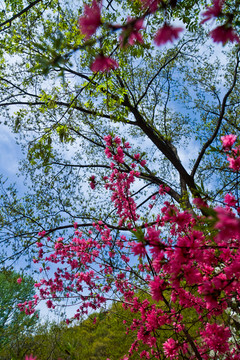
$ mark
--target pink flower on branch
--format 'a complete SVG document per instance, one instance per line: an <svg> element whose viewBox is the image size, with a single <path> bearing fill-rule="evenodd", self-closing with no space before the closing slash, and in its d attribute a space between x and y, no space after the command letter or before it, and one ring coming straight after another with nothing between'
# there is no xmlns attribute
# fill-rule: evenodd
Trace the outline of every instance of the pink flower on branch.
<svg viewBox="0 0 240 360"><path fill-rule="evenodd" d="M153 13L157 11L159 4L163 1L161 0L141 0L142 4L143 4L143 8L146 9L148 8L150 13Z"/></svg>
<svg viewBox="0 0 240 360"><path fill-rule="evenodd" d="M225 0L213 0L213 4L212 6L207 8L207 10L201 15L206 18L203 20L202 20L201 24L202 24L211 19L215 17L217 17L221 14L223 3L224 5Z"/></svg>
<svg viewBox="0 0 240 360"><path fill-rule="evenodd" d="M160 277L159 276L155 276L153 281L152 281L149 283L151 291L151 295L154 300L157 301L161 301L163 299L162 295L163 291L165 288L166 287L164 279L160 279Z"/></svg>
<svg viewBox="0 0 240 360"><path fill-rule="evenodd" d="M239 171L240 169L240 153L239 156L235 158L233 157L228 156L227 158L229 162L229 167L235 171Z"/></svg>
<svg viewBox="0 0 240 360"><path fill-rule="evenodd" d="M236 140L237 136L232 134L228 134L230 135L226 135L221 137L222 145L223 149L226 150L230 150L232 146Z"/></svg>
<svg viewBox="0 0 240 360"><path fill-rule="evenodd" d="M53 304L51 300L48 300L46 303L47 307L50 308L54 308Z"/></svg>
<svg viewBox="0 0 240 360"><path fill-rule="evenodd" d="M145 257L147 253L147 251L146 251L144 243L137 243L133 242L129 245L131 245L131 249L134 254L135 255L139 255L140 258Z"/></svg>
<svg viewBox="0 0 240 360"><path fill-rule="evenodd" d="M224 198L224 202L227 206L232 207L234 207L237 203L237 201L235 197L231 194L226 194Z"/></svg>
<svg viewBox="0 0 240 360"><path fill-rule="evenodd" d="M207 345L210 349L220 353L226 353L229 349L229 347L228 340L231 335L229 328L224 328L224 326L218 325L216 323L210 324L208 323L206 326L206 330L201 333L203 339Z"/></svg>
<svg viewBox="0 0 240 360"><path fill-rule="evenodd" d="M93 189L94 190L96 186L96 179L95 175L92 175L89 180L90 180L90 185L91 189Z"/></svg>
<svg viewBox="0 0 240 360"><path fill-rule="evenodd" d="M239 43L240 41L240 39L236 32L234 31L232 27L228 27L227 25L223 25L216 28L210 32L210 35L214 42L221 43L224 45L228 42L228 41L233 42L235 41Z"/></svg>
<svg viewBox="0 0 240 360"><path fill-rule="evenodd" d="M84 6L84 14L79 19L79 27L81 32L85 35L85 39L89 39L96 31L97 29L101 24L101 4L100 4L95 0L93 0L91 7L87 5Z"/></svg>
<svg viewBox="0 0 240 360"><path fill-rule="evenodd" d="M121 47L127 46L129 43L129 45L133 45L137 42L141 44L143 43L143 39L141 34L139 31L142 29L144 29L143 25L144 19L137 19L139 20L128 18L128 23L123 28L123 30L119 38Z"/></svg>
<svg viewBox="0 0 240 360"><path fill-rule="evenodd" d="M91 65L90 68L93 72L108 72L109 70L113 70L119 67L118 63L115 60L109 57L103 56L105 55L100 54L100 56L99 54Z"/></svg>
<svg viewBox="0 0 240 360"><path fill-rule="evenodd" d="M219 230L219 232L216 238L220 241L225 241L228 243L232 241L232 239L238 239L239 242L240 240L240 219L236 217L234 213L229 211L230 210L225 208L219 207L215 208L215 209L218 219L217 223L215 224L215 228Z"/></svg>
<svg viewBox="0 0 240 360"><path fill-rule="evenodd" d="M167 357L171 359L176 359L178 354L178 345L176 341L174 339L170 338L163 344L163 346L164 352Z"/></svg>
<svg viewBox="0 0 240 360"><path fill-rule="evenodd" d="M170 25L166 24L165 23L163 27L159 29L154 38L154 41L157 46L160 46L168 42L168 41L172 42L176 39L179 38L179 33L184 29L180 27L174 27Z"/></svg>
<svg viewBox="0 0 240 360"><path fill-rule="evenodd" d="M44 230L38 233L39 238L40 237L44 237L46 235L46 231Z"/></svg>
<svg viewBox="0 0 240 360"><path fill-rule="evenodd" d="M32 353L30 356L26 355L25 360L37 360L37 357L33 357Z"/></svg>

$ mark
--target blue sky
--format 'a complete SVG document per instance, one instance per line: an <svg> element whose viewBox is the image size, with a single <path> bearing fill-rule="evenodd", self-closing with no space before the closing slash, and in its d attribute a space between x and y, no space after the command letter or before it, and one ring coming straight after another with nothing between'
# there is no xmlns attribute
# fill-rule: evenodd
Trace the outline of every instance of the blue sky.
<svg viewBox="0 0 240 360"><path fill-rule="evenodd" d="M11 133L10 129L5 125L1 123L0 126L0 172L4 177L9 179L9 182L18 182L20 186L20 181L16 175L18 171L18 166L19 162L23 157L22 151L20 146L16 144L16 134Z"/></svg>

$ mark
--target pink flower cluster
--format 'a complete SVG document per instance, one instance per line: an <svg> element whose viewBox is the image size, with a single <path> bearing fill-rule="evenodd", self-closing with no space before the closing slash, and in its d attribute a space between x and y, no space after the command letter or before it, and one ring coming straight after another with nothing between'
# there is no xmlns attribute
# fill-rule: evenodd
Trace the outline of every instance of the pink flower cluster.
<svg viewBox="0 0 240 360"><path fill-rule="evenodd" d="M118 64L115 60L109 57L103 56L105 55L99 54L91 65L90 68L93 72L108 72L108 71L117 69L119 65Z"/></svg>
<svg viewBox="0 0 240 360"><path fill-rule="evenodd" d="M211 19L219 17L222 11L222 7L225 1L226 0L213 0L213 4L212 6L207 8L207 10L201 15L206 18L203 21L202 19L202 23L205 23L207 21L211 20Z"/></svg>
<svg viewBox="0 0 240 360"><path fill-rule="evenodd" d="M96 180L95 175L92 175L89 180L90 180L90 185L91 189L93 189L94 190L96 186Z"/></svg>
<svg viewBox="0 0 240 360"><path fill-rule="evenodd" d="M144 43L143 37L140 31L144 29L144 22L146 16L153 15L158 10L163 10L167 7L174 7L174 1L169 1L169 5L161 0L140 0L142 4L142 9L144 10L144 14L137 18L128 17L127 23L122 25L102 24L101 15L102 1L92 0L91 6L85 4L83 14L79 19L79 28L86 40L89 40L91 36L95 34L98 28L103 25L111 31L122 30L122 31L119 37L120 46L123 48L136 43L140 44ZM227 20L225 24L217 27L209 33L214 42L219 42L225 45L228 41L233 42L240 42L240 38L231 25L233 15L226 14ZM179 38L180 33L184 30L180 27L175 27L169 24L165 21L154 36L154 41L157 46L160 46ZM118 65L117 61L100 53L96 58L90 67L93 72L104 72L116 69ZM223 7L226 0L213 0L212 6L209 6L202 15L204 18L201 23L203 23L223 16Z"/></svg>
<svg viewBox="0 0 240 360"><path fill-rule="evenodd" d="M135 223L134 222L138 220L139 216L136 212L136 204L131 196L130 189L131 186L134 182L136 177L139 177L139 172L133 169L128 173L121 171L121 166L124 162L124 148L129 148L129 144L121 144L121 139L118 137L113 138L109 135L104 138L106 142L106 146L105 153L108 158L112 158L114 162L111 163L112 173L110 176L105 178L106 183L105 188L110 189L112 193L111 200L114 204L117 210L117 213L119 217L119 227L129 221L129 228L132 228L131 222Z"/></svg>
<svg viewBox="0 0 240 360"><path fill-rule="evenodd" d="M232 42L237 41L235 42L240 42L240 39L232 27L230 23L227 22L227 23L221 26L219 26L210 32L210 36L211 36L214 42L225 44L229 41ZM222 15L222 9L225 2L225 0L213 0L213 4L210 8L209 6L206 11L202 14L205 19L200 23L204 23L207 21L217 18L221 15Z"/></svg>
<svg viewBox="0 0 240 360"><path fill-rule="evenodd" d="M46 264L59 264L54 276L41 279L35 286L39 291L34 300L19 305L19 309L29 314L33 313L34 307L41 299L46 301L48 308L54 308L54 302L58 297L77 298L81 303L73 318L80 319L81 314L87 314L90 309L96 310L106 303L112 291L123 303L123 307L136 315L130 323L126 321L127 333L134 337L133 343L124 359L130 359L135 352L139 352L139 359L201 359L205 360L216 359L236 360L240 358L240 350L234 326L229 323L226 314L227 307L232 313L240 299L240 220L236 208L238 199L229 193L224 197L225 205L214 209L208 208L210 215L194 216L187 211L182 211L167 200L153 221L143 223L136 211L137 206L131 193L131 187L139 173L126 166L126 150L131 147L119 138L108 135L105 139L106 145L105 154L112 161L111 166L112 172L106 179L106 187L112 194L111 200L116 208L121 227L127 223L132 238L123 233L118 235L102 221L93 224L93 231L89 231L89 236L84 236L76 227L73 239L69 242L59 237L53 244L53 250L49 253L42 252L38 261L43 261L46 272L50 269ZM234 135L222 138L224 150L232 152L232 147L236 139ZM195 202L199 208L207 206L199 199ZM161 185L160 194L165 195L167 188ZM142 157L136 153L134 157L137 164ZM46 251L51 243L46 239L48 246L40 246ZM158 333L162 334L160 344L158 342Z"/></svg>
<svg viewBox="0 0 240 360"><path fill-rule="evenodd" d="M214 42L225 44L228 42L240 42L240 38L231 26L227 25L221 25L223 26L219 26L210 32L210 36L211 36Z"/></svg>
<svg viewBox="0 0 240 360"><path fill-rule="evenodd" d="M159 46L163 45L168 42L168 41L173 42L174 40L179 38L179 34L183 31L183 28L179 27L174 27L167 24L163 24L165 25L163 27L159 29L154 38L154 41L157 46Z"/></svg>
<svg viewBox="0 0 240 360"><path fill-rule="evenodd" d="M137 19L139 20L128 18L128 20L127 24L123 27L122 28L123 30L119 38L121 47L123 47L129 45L135 45L133 44L138 43L142 44L144 42L142 36L140 32L141 29L144 29L143 25L144 19Z"/></svg>
<svg viewBox="0 0 240 360"><path fill-rule="evenodd" d="M231 135L228 135L221 137L222 142L224 151L227 152L228 152L228 154L227 158L229 162L229 167L234 171L239 171L240 169L240 147L239 145L234 148L232 148L232 147L236 140L236 135L235 135L229 134Z"/></svg>
<svg viewBox="0 0 240 360"><path fill-rule="evenodd" d="M85 5L84 9L84 13L82 17L79 18L79 25L80 31L84 34L86 39L88 39L93 35L94 35L97 29L101 24L101 5L97 0L93 0L91 6Z"/></svg>
<svg viewBox="0 0 240 360"><path fill-rule="evenodd" d="M201 332L201 334L203 338L203 340L210 349L218 353L225 353L229 351L229 346L228 341L229 337L230 339L231 333L228 327L224 328L224 327L215 323L211 324L207 322L206 328L205 330Z"/></svg>
<svg viewBox="0 0 240 360"><path fill-rule="evenodd" d="M33 357L32 353L30 356L27 356L26 354L25 360L37 360L37 357Z"/></svg>

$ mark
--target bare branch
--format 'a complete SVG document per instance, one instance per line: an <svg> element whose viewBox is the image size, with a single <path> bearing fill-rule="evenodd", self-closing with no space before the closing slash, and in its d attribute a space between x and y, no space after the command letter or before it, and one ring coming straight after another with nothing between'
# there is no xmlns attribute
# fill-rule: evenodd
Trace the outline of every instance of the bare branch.
<svg viewBox="0 0 240 360"><path fill-rule="evenodd" d="M237 60L234 73L234 76L232 84L230 88L225 95L223 99L221 109L217 123L217 124L214 131L212 135L206 142L203 146L201 151L200 152L192 170L191 175L193 177L194 177L200 163L208 147L209 147L216 137L221 126L223 118L224 118L224 114L226 106L226 103L236 84L237 80L239 61L239 51L238 49L237 56Z"/></svg>
<svg viewBox="0 0 240 360"><path fill-rule="evenodd" d="M171 62L175 60L181 51L184 46L188 43L195 40L196 39L191 39L185 42L185 43L181 45L177 52L176 52L174 56L173 56L162 65L157 72L152 78L147 85L145 90L143 94L140 97L137 102L136 107L139 104L146 95L148 92L148 90L152 83L164 68L166 68Z"/></svg>

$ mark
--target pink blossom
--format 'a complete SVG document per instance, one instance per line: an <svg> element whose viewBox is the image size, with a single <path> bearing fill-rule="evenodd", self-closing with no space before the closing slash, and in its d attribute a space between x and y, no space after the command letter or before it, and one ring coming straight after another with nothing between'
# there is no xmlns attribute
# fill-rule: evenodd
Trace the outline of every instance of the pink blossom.
<svg viewBox="0 0 240 360"><path fill-rule="evenodd" d="M240 220L236 217L234 213L225 208L217 207L216 209L215 207L216 214L217 212L218 221L215 225L215 228L219 229L220 231L217 236L217 238L221 240L225 240L229 241L231 239L240 239Z"/></svg>
<svg viewBox="0 0 240 360"><path fill-rule="evenodd" d="M167 191L168 193L170 191L170 189L168 186L164 186L162 183L159 187L159 194L161 195L165 195Z"/></svg>
<svg viewBox="0 0 240 360"><path fill-rule="evenodd" d="M201 332L201 334L204 340L208 347L212 350L217 351L220 353L224 353L229 350L229 345L227 341L231 335L229 328L224 328L224 326L218 325L216 323L210 324L208 323L206 326L206 330Z"/></svg>
<svg viewBox="0 0 240 360"><path fill-rule="evenodd" d="M89 178L90 182L90 186L92 190L93 189L94 190L96 186L95 175L93 175Z"/></svg>
<svg viewBox="0 0 240 360"><path fill-rule="evenodd" d="M46 233L46 232L44 229L43 231L38 233L39 238L40 237L44 237Z"/></svg>
<svg viewBox="0 0 240 360"><path fill-rule="evenodd" d="M107 157L107 158L111 158L112 156L112 154L109 148L107 146L104 151Z"/></svg>
<svg viewBox="0 0 240 360"><path fill-rule="evenodd" d="M153 226L147 228L147 234L145 236L145 241L146 239L148 243L154 246L155 245L159 245L160 243L160 235L161 231L157 229Z"/></svg>
<svg viewBox="0 0 240 360"><path fill-rule="evenodd" d="M51 300L48 300L46 303L48 308L52 308L53 306L53 304Z"/></svg>
<svg viewBox="0 0 240 360"><path fill-rule="evenodd" d="M114 142L118 145L122 144L121 143L121 141L120 137L117 136L114 138Z"/></svg>
<svg viewBox="0 0 240 360"><path fill-rule="evenodd" d="M236 158L235 158L228 156L227 158L229 162L229 167L235 171L239 171L240 169L240 156L239 156Z"/></svg>
<svg viewBox="0 0 240 360"><path fill-rule="evenodd" d="M137 42L139 43L143 43L143 39L141 34L139 31L142 29L144 29L143 25L144 19L140 19L136 20L129 18L128 17L128 22L126 26L123 27L123 30L119 38L121 47L127 46L129 43L129 45L133 45Z"/></svg>
<svg viewBox="0 0 240 360"><path fill-rule="evenodd" d="M226 135L221 137L222 145L223 149L226 150L230 150L232 146L236 140L237 136L232 134L228 134L230 135Z"/></svg>
<svg viewBox="0 0 240 360"><path fill-rule="evenodd" d="M157 11L158 7L158 5L163 1L161 0L141 0L142 4L145 9L148 8L151 13L153 13Z"/></svg>
<svg viewBox="0 0 240 360"><path fill-rule="evenodd" d="M126 149L130 149L131 147L129 143L130 142L126 142L125 141L124 146Z"/></svg>
<svg viewBox="0 0 240 360"><path fill-rule="evenodd" d="M140 358L150 359L150 355L149 352L148 352L145 350L143 350L140 354Z"/></svg>
<svg viewBox="0 0 240 360"><path fill-rule="evenodd" d="M208 207L207 203L202 199L200 198L195 198L194 200L193 198L193 203L197 208L201 208Z"/></svg>
<svg viewBox="0 0 240 360"><path fill-rule="evenodd" d="M176 359L178 354L178 345L176 341L174 339L170 338L163 344L163 346L164 352L167 357L171 359Z"/></svg>
<svg viewBox="0 0 240 360"><path fill-rule="evenodd" d="M124 163L124 155L123 150L121 146L118 146L117 149L117 154L113 156L113 159L119 163Z"/></svg>
<svg viewBox="0 0 240 360"><path fill-rule="evenodd" d="M96 187L94 182L90 182L90 186L93 191L95 188Z"/></svg>
<svg viewBox="0 0 240 360"><path fill-rule="evenodd" d="M213 6L207 8L207 10L201 15L206 18L201 22L202 24L211 19L214 17L218 17L221 13L223 4L224 4L225 0L213 0Z"/></svg>
<svg viewBox="0 0 240 360"><path fill-rule="evenodd" d="M133 243L135 242L131 243L132 249L132 253L133 251L134 255L139 255L141 257L145 257L146 253L147 253L145 247L146 246L142 243L141 242L137 243Z"/></svg>
<svg viewBox="0 0 240 360"><path fill-rule="evenodd" d="M226 194L224 198L224 201L226 205L232 207L230 206L235 206L237 202L236 198L231 194Z"/></svg>
<svg viewBox="0 0 240 360"><path fill-rule="evenodd" d="M37 357L33 357L32 353L30 356L26 355L25 360L37 360Z"/></svg>
<svg viewBox="0 0 240 360"><path fill-rule="evenodd" d="M228 41L233 42L235 41L239 43L240 41L240 39L236 32L234 31L232 27L229 27L225 25L223 25L216 28L210 32L210 36L212 37L213 41L219 43L226 44Z"/></svg>
<svg viewBox="0 0 240 360"><path fill-rule="evenodd" d="M17 279L17 283L20 284L22 282L22 278L20 277Z"/></svg>
<svg viewBox="0 0 240 360"><path fill-rule="evenodd" d="M168 42L168 41L172 42L179 37L179 33L184 30L183 29L183 28L178 27L174 27L165 23L163 27L159 29L154 38L154 41L157 46L160 46Z"/></svg>
<svg viewBox="0 0 240 360"><path fill-rule="evenodd" d="M108 72L109 70L113 70L119 67L118 63L115 60L109 57L107 57L103 55L98 55L92 64L91 63L90 69L94 72Z"/></svg>
<svg viewBox="0 0 240 360"><path fill-rule="evenodd" d="M40 242L36 242L37 247L41 247L39 248L43 247L43 243Z"/></svg>
<svg viewBox="0 0 240 360"><path fill-rule="evenodd" d="M155 301L159 301L162 300L162 291L164 290L165 286L163 286L164 284L164 280L157 276L153 278L155 279L149 283L151 289L151 293L152 297Z"/></svg>
<svg viewBox="0 0 240 360"><path fill-rule="evenodd" d="M104 140L105 140L107 146L111 146L112 144L112 137L109 133L109 135L104 136Z"/></svg>
<svg viewBox="0 0 240 360"><path fill-rule="evenodd" d="M99 3L95 0L93 0L92 5L91 7L87 5L84 6L84 14L79 19L79 27L81 31L85 36L86 39L88 39L95 33L97 29L101 24L101 11Z"/></svg>

